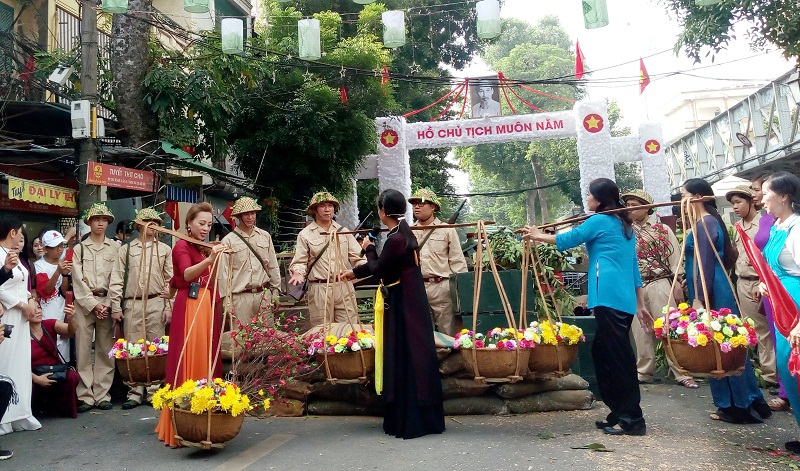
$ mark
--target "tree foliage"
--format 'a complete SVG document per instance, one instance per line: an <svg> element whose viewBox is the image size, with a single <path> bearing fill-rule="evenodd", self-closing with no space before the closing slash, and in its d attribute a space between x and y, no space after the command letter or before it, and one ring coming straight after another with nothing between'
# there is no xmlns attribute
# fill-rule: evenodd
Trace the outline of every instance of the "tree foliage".
<svg viewBox="0 0 800 471"><path fill-rule="evenodd" d="M770 43L781 49L786 58L797 58L800 54L800 8L795 0L721 0L717 5L700 6L693 0L662 0L669 13L675 14L683 28L675 47L677 53L682 49L689 58L699 62L706 47L711 49L706 55L725 49L731 41L736 39L733 31L734 25L748 23L747 36L754 48L763 49Z"/></svg>
<svg viewBox="0 0 800 471"><path fill-rule="evenodd" d="M349 189L357 168L365 156L375 151L376 139L373 116L394 111L397 107L390 89L383 88L375 77L362 75L342 76L336 67L307 67L288 56L297 54L296 21L303 15L292 7L283 9L273 3L270 7L271 27L250 40L246 53L241 55L222 55L218 34L196 41L187 52L159 50L160 60L148 75L145 85L149 91L147 101L159 117L164 138L180 145L192 145L201 156L231 155L236 165L250 178L258 177L257 184L262 192L281 198L290 195L302 198L323 187L335 193L343 194ZM353 37L340 38L337 32L341 24L339 16L332 12L321 12L315 15L320 21L327 62L346 67L373 69L388 60L388 54L376 36L365 31ZM347 92L347 103L343 103L340 89L343 85ZM294 36L284 34L288 25L293 25Z"/></svg>

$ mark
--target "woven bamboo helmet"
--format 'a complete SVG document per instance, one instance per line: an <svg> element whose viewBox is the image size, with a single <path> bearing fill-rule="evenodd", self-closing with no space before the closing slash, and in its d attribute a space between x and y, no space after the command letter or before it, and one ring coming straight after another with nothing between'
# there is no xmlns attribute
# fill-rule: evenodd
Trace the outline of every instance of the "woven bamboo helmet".
<svg viewBox="0 0 800 471"><path fill-rule="evenodd" d="M733 189L727 192L725 196L727 201L731 202L732 197L735 195L739 195L744 196L748 199L753 200L753 192L752 188L748 185L738 185Z"/></svg>
<svg viewBox="0 0 800 471"><path fill-rule="evenodd" d="M307 209L308 214L313 216L316 215L316 209L319 204L324 202L328 202L334 204L334 211L338 213L340 205L338 201L332 194L327 191L322 191L313 195L310 201L309 205Z"/></svg>
<svg viewBox="0 0 800 471"><path fill-rule="evenodd" d="M621 196L621 200L624 202L631 198L637 199L643 204L653 204L653 199L651 195L645 191L640 189L636 189L625 192Z"/></svg>
<svg viewBox="0 0 800 471"><path fill-rule="evenodd" d="M85 224L89 225L90 220L94 217L102 216L109 219L109 223L113 222L114 218L112 213L107 206L103 203L95 203L89 208L84 212L83 220Z"/></svg>
<svg viewBox="0 0 800 471"><path fill-rule="evenodd" d="M420 188L412 194L412 196L408 200L412 205L418 203L430 203L434 205L436 211L441 210L441 203L439 197L431 190L427 188Z"/></svg>
<svg viewBox="0 0 800 471"><path fill-rule="evenodd" d="M231 215L236 216L244 213L256 211L261 211L262 207L258 204L254 198L248 197L240 197L234 204L232 208Z"/></svg>
<svg viewBox="0 0 800 471"><path fill-rule="evenodd" d="M135 219L143 221L157 221L163 225L163 220L160 216L156 210L151 207L147 207L140 210L136 213Z"/></svg>

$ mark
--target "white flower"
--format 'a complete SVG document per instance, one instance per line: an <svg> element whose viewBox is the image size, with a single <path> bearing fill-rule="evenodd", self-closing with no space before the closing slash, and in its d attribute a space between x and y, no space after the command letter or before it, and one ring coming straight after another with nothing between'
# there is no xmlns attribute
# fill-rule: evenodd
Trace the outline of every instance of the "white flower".
<svg viewBox="0 0 800 471"><path fill-rule="evenodd" d="M739 327L737 330L738 333L743 336L747 336L748 335L748 331L747 329L743 327Z"/></svg>
<svg viewBox="0 0 800 471"><path fill-rule="evenodd" d="M496 344L490 344L486 346L488 347L486 348L491 349L497 349L497 348Z"/></svg>
<svg viewBox="0 0 800 471"><path fill-rule="evenodd" d="M355 352L361 350L361 347L358 342L354 342L351 346L351 350Z"/></svg>
<svg viewBox="0 0 800 471"><path fill-rule="evenodd" d="M720 331L722 327L718 320L712 320L710 323L711 328L715 331Z"/></svg>

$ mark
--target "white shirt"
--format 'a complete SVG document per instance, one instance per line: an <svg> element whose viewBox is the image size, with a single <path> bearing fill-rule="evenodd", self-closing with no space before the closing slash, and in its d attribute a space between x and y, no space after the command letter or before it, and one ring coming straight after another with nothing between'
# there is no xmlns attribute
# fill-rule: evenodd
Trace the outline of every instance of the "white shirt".
<svg viewBox="0 0 800 471"><path fill-rule="evenodd" d="M800 224L800 215L793 214L783 222L776 225L776 230L788 230L788 234L782 250L779 255L778 260L780 264L786 271L789 275L796 276L800 276L800 229L789 230L794 226Z"/></svg>

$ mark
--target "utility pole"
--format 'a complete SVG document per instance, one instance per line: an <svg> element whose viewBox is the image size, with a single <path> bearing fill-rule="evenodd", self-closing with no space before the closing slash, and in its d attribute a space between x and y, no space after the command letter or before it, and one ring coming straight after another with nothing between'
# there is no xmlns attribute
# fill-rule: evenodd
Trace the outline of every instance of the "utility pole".
<svg viewBox="0 0 800 471"><path fill-rule="evenodd" d="M98 53L97 4L94 0L81 0L82 13L81 24L81 99L90 101L92 107L91 116L91 137L78 140L78 173L79 203L78 207L80 215L93 204L100 201L100 187L86 184L87 170L92 162L96 162L98 155L96 144L96 105L98 101Z"/></svg>

